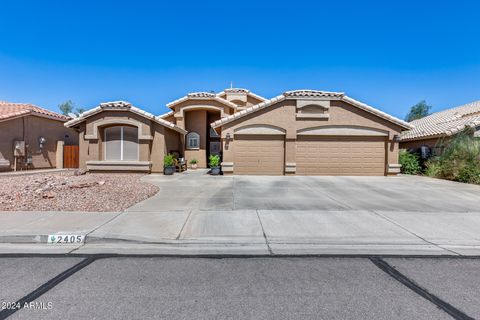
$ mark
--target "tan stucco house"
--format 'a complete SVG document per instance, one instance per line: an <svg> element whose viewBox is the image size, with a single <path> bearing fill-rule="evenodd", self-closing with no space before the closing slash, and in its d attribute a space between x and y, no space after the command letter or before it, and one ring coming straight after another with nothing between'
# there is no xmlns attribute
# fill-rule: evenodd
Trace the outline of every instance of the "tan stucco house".
<svg viewBox="0 0 480 320"><path fill-rule="evenodd" d="M63 144L78 145L78 134L74 129L65 128L64 123L70 118L34 105L25 103L16 103L0 101L0 170L6 170L41 169L62 167Z"/></svg>
<svg viewBox="0 0 480 320"><path fill-rule="evenodd" d="M440 154L451 136L467 128L471 128L474 135L480 137L480 101L476 101L464 105L438 112L417 120L412 121L411 124L414 128L410 130L402 132L400 147L415 152L419 152L421 147L426 146L432 154Z"/></svg>
<svg viewBox="0 0 480 320"><path fill-rule="evenodd" d="M80 135L80 166L88 170L134 170L150 172L163 172L163 155L177 151L188 160L197 159L199 168L207 168L208 156L215 153L222 157L222 170L224 174L290 175L386 175L399 173L398 152L401 132L411 128L410 124L347 96L343 93L312 90L289 91L270 99L266 99L245 89L231 88L218 93L198 92L189 94L168 104L171 111L161 116L155 116L139 109L126 102L105 103L66 123L67 127L76 128Z"/></svg>

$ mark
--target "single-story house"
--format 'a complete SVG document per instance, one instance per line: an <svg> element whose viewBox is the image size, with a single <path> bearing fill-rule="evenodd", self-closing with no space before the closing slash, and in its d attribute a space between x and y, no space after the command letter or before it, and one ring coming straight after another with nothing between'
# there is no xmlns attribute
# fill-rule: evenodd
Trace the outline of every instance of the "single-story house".
<svg viewBox="0 0 480 320"><path fill-rule="evenodd" d="M63 164L63 144L70 144L74 145L78 144L78 134L74 129L65 128L64 123L70 119L70 118L31 104L0 101L0 170L27 169L40 169L61 167Z"/></svg>
<svg viewBox="0 0 480 320"><path fill-rule="evenodd" d="M402 132L400 148L409 150L415 152L419 152L422 146L428 147L432 154L440 154L449 138L459 132L467 128L473 128L473 134L480 137L480 101L476 101L461 106L434 113L423 118L412 121L411 124L414 128L410 130Z"/></svg>
<svg viewBox="0 0 480 320"><path fill-rule="evenodd" d="M65 124L68 128L75 128L80 133L80 167L90 170L133 170L149 172L163 172L163 155L176 151L189 160L196 159L200 168L207 168L209 155L218 154L222 159L222 170L224 174L291 175L389 175L399 173L398 152L401 133L411 128L410 124L341 93L312 90L287 91L269 100L245 89L231 88L218 93L201 92L191 93L168 104L169 112L157 117L123 101L103 103Z"/></svg>

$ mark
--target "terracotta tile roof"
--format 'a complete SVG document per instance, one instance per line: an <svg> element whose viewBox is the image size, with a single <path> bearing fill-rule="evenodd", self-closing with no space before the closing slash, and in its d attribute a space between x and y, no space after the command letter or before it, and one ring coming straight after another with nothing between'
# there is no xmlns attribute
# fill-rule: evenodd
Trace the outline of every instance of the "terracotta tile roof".
<svg viewBox="0 0 480 320"><path fill-rule="evenodd" d="M173 106L188 100L190 99L199 100L208 100L210 99L215 100L223 104L235 109L237 106L233 103L222 98L218 96L218 94L207 92L195 92L193 93L189 93L185 96L179 99L173 101L167 104L167 107L172 108Z"/></svg>
<svg viewBox="0 0 480 320"><path fill-rule="evenodd" d="M20 117L29 115L33 115L52 119L62 121L66 121L71 118L60 114L44 109L34 105L25 103L15 103L3 101L0 101L0 121L8 120L8 119Z"/></svg>
<svg viewBox="0 0 480 320"><path fill-rule="evenodd" d="M480 126L480 101L476 101L471 103L454 108L434 113L428 116L411 122L414 128L402 133L402 140L404 141L441 136L450 136L462 130L467 127L473 127Z"/></svg>
<svg viewBox="0 0 480 320"><path fill-rule="evenodd" d="M249 93L250 91L246 89L242 88L227 88L229 89L225 89L224 92L233 93Z"/></svg>
<svg viewBox="0 0 480 320"><path fill-rule="evenodd" d="M263 101L267 100L267 99L250 91L250 90L242 88L230 88L226 89L221 92L217 93L217 97L221 97L227 94L228 93L243 93L255 98L261 101Z"/></svg>
<svg viewBox="0 0 480 320"><path fill-rule="evenodd" d="M195 92L193 93L188 93L187 96L190 97L208 98L213 98L217 95L215 93L205 92Z"/></svg>
<svg viewBox="0 0 480 320"><path fill-rule="evenodd" d="M344 93L336 92L332 92L313 90L296 90L292 91L288 91L284 93L285 96L290 97L338 97L340 98L344 96Z"/></svg>
<svg viewBox="0 0 480 320"><path fill-rule="evenodd" d="M137 114L174 130L183 134L186 134L187 132L174 124L161 118L160 116L157 117L152 114L145 111L134 106L130 103L125 101L115 101L109 102L102 103L98 106L82 113L78 117L67 122L65 124L66 127L71 127L86 120L86 118L103 111L129 111Z"/></svg>
<svg viewBox="0 0 480 320"><path fill-rule="evenodd" d="M294 91L288 91L271 99L245 109L232 115L223 118L212 123L211 126L215 128L257 111L268 107L286 99L307 98L326 98L344 101L359 108L392 122L406 129L412 128L412 125L377 109L354 99L347 96L343 93L312 90L296 90Z"/></svg>

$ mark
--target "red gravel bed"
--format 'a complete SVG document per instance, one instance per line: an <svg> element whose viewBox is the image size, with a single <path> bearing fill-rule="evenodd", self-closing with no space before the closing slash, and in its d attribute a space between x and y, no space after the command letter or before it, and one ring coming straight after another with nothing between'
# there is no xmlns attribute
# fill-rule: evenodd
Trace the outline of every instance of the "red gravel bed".
<svg viewBox="0 0 480 320"><path fill-rule="evenodd" d="M0 211L100 211L104 212L111 211L121 211L156 194L160 188L139 180L144 174L96 173L75 176L73 171L51 173L42 173L30 175L10 176L0 176Z"/></svg>

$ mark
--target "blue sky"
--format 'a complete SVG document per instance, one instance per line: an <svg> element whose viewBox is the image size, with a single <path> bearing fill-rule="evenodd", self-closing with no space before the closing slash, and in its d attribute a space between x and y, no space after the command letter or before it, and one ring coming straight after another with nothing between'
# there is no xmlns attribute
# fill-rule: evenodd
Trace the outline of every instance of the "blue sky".
<svg viewBox="0 0 480 320"><path fill-rule="evenodd" d="M233 83L235 87L244 87L266 97L273 97L287 90L305 88L346 92L350 96L402 118L413 104L424 98L436 111L480 99L480 25L478 21L480 1L301 1L165 1L84 1L2 1L0 25L0 100L33 103L56 111L59 103L71 98L79 107L90 108L103 101L126 100L156 115L167 111L165 104L192 91L220 91Z"/></svg>

